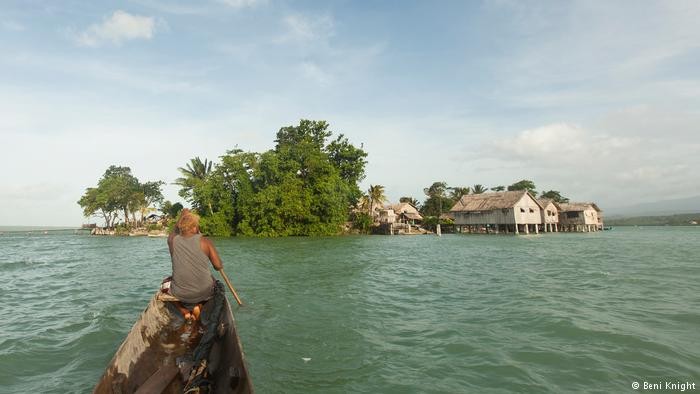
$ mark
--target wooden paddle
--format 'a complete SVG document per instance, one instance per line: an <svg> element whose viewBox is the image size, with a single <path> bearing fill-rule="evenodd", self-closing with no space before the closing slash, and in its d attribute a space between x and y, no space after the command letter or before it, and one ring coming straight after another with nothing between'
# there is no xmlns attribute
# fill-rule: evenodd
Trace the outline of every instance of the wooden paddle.
<svg viewBox="0 0 700 394"><path fill-rule="evenodd" d="M242 306L243 304L238 295L236 291L233 287L227 276L223 270L223 269L219 270L220 273L233 295L239 306Z"/></svg>

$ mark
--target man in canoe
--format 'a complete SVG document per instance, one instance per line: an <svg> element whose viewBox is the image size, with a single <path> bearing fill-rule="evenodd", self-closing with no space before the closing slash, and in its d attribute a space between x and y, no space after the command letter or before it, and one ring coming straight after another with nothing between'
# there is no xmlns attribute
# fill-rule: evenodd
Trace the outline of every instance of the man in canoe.
<svg viewBox="0 0 700 394"><path fill-rule="evenodd" d="M198 320L202 304L212 296L215 284L215 280L210 271L209 263L218 271L222 270L223 266L218 253L213 243L199 232L199 216L184 208L174 231L168 237L168 243L172 264L172 279L170 285L169 293L180 300L176 305L186 320Z"/></svg>

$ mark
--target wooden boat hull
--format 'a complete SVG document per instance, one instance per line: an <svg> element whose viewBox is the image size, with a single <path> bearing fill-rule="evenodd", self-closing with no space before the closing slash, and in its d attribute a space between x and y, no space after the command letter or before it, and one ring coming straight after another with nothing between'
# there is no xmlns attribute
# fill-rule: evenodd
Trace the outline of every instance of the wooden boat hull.
<svg viewBox="0 0 700 394"><path fill-rule="evenodd" d="M154 392L169 393L182 393L188 369L186 361L196 343L199 330L185 323L173 305L160 299L156 293L115 354L93 392L98 394ZM217 336L208 358L208 369L211 373L210 380L213 384L213 393L253 393L253 388L229 303L224 295L224 305L220 321L217 327ZM214 302L207 302L203 307L202 316L205 321L208 309Z"/></svg>

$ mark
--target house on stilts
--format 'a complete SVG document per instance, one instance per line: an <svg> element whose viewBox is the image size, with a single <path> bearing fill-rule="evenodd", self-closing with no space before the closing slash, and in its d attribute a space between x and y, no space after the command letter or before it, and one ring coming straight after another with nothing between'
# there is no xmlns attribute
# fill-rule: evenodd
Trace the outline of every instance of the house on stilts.
<svg viewBox="0 0 700 394"><path fill-rule="evenodd" d="M390 234L412 234L419 230L418 225L422 222L423 218L417 209L412 205L408 203L399 203L397 204L393 204L385 205L380 212L379 217L380 225L384 228L384 232Z"/></svg>
<svg viewBox="0 0 700 394"><path fill-rule="evenodd" d="M603 219L602 210L594 203L585 202L583 203L564 203L560 204L559 221L561 231L572 232L589 232L598 231L603 229Z"/></svg>
<svg viewBox="0 0 700 394"><path fill-rule="evenodd" d="M560 208L558 203L552 199L546 198L540 198L536 200L542 205L541 218L541 231L546 232L558 232L559 230L558 226L559 222L559 212Z"/></svg>
<svg viewBox="0 0 700 394"><path fill-rule="evenodd" d="M542 224L542 213L543 207L528 191L508 191L501 192L463 195L450 211L454 218L455 227L457 232L484 233L509 233L520 234L539 233L539 228Z"/></svg>

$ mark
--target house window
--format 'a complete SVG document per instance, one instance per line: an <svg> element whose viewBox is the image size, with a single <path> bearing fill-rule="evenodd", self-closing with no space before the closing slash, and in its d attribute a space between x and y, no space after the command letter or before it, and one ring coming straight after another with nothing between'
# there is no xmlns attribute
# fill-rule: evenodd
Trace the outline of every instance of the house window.
<svg viewBox="0 0 700 394"><path fill-rule="evenodd" d="M525 209L524 208L520 208L520 212L523 213L525 213Z"/></svg>
<svg viewBox="0 0 700 394"><path fill-rule="evenodd" d="M568 211L570 212L566 212L566 217L570 219L577 218L579 217L579 213L575 211Z"/></svg>
<svg viewBox="0 0 700 394"><path fill-rule="evenodd" d="M529 212L532 213L534 213L534 210L531 208L529 208Z"/></svg>

